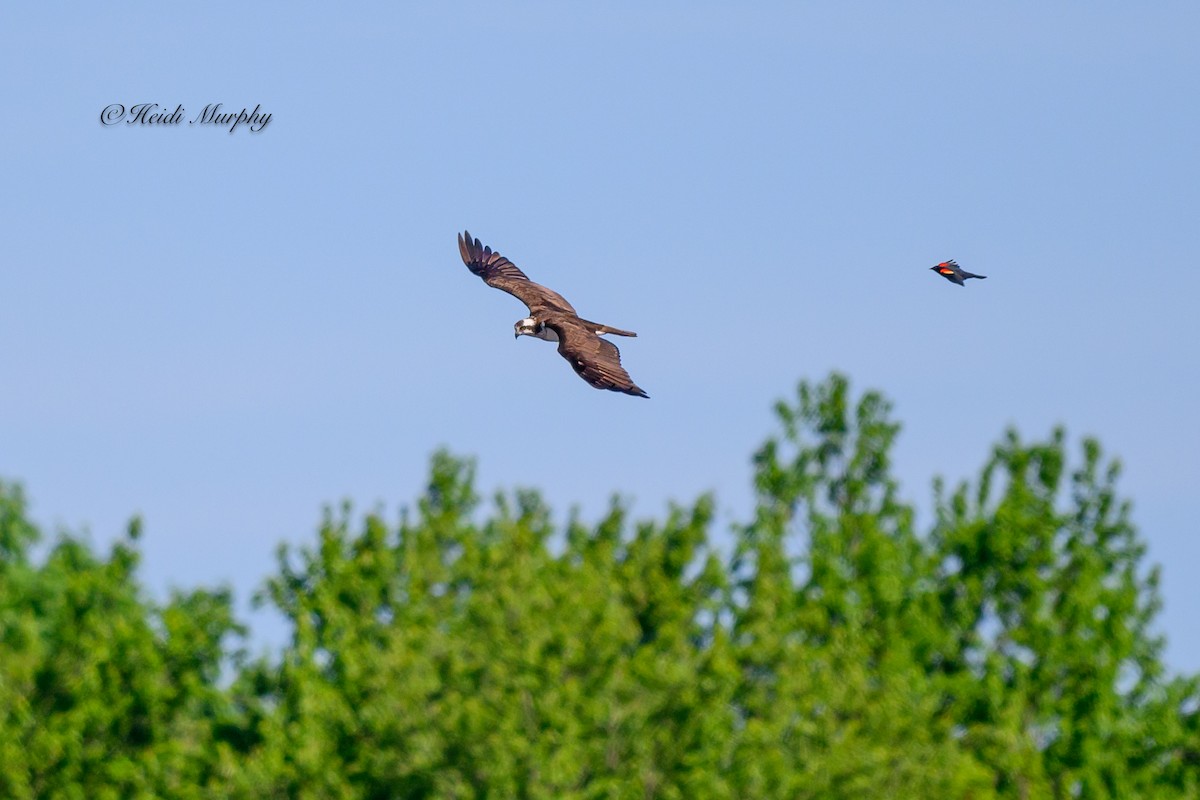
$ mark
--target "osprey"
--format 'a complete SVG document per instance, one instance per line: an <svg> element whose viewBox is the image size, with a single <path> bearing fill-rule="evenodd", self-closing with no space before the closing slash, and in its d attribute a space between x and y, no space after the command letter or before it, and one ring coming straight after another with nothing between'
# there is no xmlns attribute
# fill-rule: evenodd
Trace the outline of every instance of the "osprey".
<svg viewBox="0 0 1200 800"><path fill-rule="evenodd" d="M530 315L514 324L515 338L526 335L557 343L559 352L571 365L578 375L594 387L649 398L648 394L635 384L621 364L618 347L599 336L606 334L634 337L636 333L581 319L573 307L559 294L532 281L507 258L487 247L465 231L457 237L461 256L471 271L489 285L513 295L526 304Z"/></svg>

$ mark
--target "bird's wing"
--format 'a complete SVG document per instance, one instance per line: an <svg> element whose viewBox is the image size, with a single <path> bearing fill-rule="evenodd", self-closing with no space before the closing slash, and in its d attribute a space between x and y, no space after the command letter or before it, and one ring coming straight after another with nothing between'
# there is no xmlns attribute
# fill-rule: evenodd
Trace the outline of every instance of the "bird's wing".
<svg viewBox="0 0 1200 800"><path fill-rule="evenodd" d="M507 258L482 245L479 239L472 239L468 231L458 236L459 249L464 262L472 272L480 277L489 285L515 296L528 306L531 313L540 310L556 310L574 314L575 310L561 295L531 280Z"/></svg>
<svg viewBox="0 0 1200 800"><path fill-rule="evenodd" d="M636 385L621 364L619 350L614 344L598 336L576 318L563 315L551 315L544 320L545 325L555 331L559 338L558 351L571 365L578 375L595 388L622 392L643 397L649 396Z"/></svg>

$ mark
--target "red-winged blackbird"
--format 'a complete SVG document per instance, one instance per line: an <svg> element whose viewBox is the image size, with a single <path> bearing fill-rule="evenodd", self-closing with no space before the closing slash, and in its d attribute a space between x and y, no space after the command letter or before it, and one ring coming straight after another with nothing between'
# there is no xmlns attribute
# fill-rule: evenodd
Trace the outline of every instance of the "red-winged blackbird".
<svg viewBox="0 0 1200 800"><path fill-rule="evenodd" d="M965 285L964 280L972 278L985 279L987 276L970 273L960 268L956 261L952 259L947 261L942 262L931 268L950 281L961 286Z"/></svg>

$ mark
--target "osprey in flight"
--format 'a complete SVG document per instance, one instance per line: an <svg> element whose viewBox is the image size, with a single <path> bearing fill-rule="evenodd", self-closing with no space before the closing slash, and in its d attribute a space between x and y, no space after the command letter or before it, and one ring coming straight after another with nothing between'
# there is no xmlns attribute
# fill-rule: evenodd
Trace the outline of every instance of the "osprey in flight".
<svg viewBox="0 0 1200 800"><path fill-rule="evenodd" d="M621 364L618 347L599 336L609 334L634 337L636 333L581 319L573 307L559 294L532 281L509 260L464 232L457 237L463 262L487 284L515 296L529 307L529 316L514 324L515 337L527 335L558 343L558 351L571 365L578 375L594 387L649 398L647 394L635 384Z"/></svg>

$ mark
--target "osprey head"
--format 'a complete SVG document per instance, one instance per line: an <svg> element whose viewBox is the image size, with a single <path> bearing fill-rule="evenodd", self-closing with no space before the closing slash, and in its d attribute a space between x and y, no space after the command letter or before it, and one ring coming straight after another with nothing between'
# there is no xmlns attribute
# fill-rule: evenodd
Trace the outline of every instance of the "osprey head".
<svg viewBox="0 0 1200 800"><path fill-rule="evenodd" d="M543 326L531 317L517 321L514 326L514 339L522 335L537 336Z"/></svg>
<svg viewBox="0 0 1200 800"><path fill-rule="evenodd" d="M541 339L548 342L557 343L559 338L555 330L540 321L530 317L518 321L514 326L514 336L518 337L526 335Z"/></svg>

